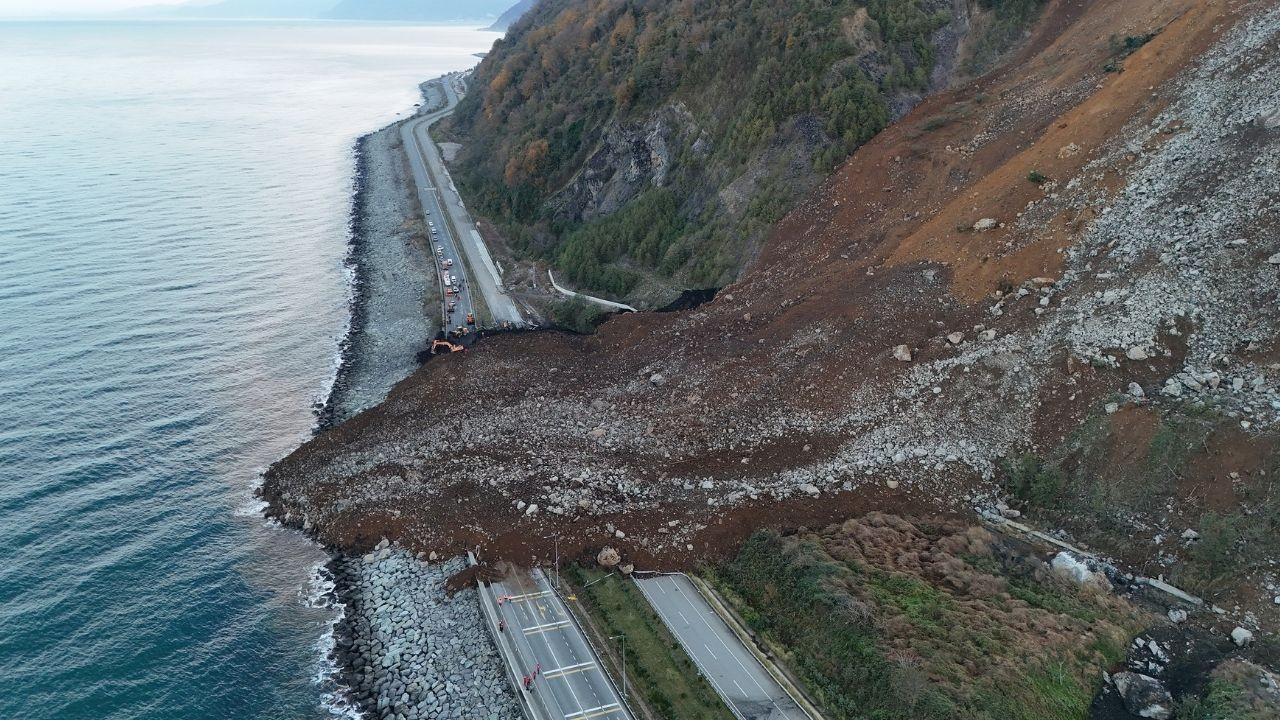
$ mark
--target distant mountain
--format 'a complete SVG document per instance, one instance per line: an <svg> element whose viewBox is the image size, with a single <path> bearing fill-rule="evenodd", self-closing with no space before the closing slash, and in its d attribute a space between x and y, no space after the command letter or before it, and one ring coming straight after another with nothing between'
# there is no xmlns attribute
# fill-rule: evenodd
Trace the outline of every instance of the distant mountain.
<svg viewBox="0 0 1280 720"><path fill-rule="evenodd" d="M493 31L504 32L528 12L534 5L537 0L519 0L518 2L503 13L494 24L487 29Z"/></svg>
<svg viewBox="0 0 1280 720"><path fill-rule="evenodd" d="M404 20L446 22L474 21L496 18L508 10L511 0L341 0L324 16L335 19L362 20Z"/></svg>
<svg viewBox="0 0 1280 720"><path fill-rule="evenodd" d="M335 0L222 0L218 2L191 3L179 6L154 6L128 12L133 15L180 17L223 18L317 18L323 16L334 4Z"/></svg>

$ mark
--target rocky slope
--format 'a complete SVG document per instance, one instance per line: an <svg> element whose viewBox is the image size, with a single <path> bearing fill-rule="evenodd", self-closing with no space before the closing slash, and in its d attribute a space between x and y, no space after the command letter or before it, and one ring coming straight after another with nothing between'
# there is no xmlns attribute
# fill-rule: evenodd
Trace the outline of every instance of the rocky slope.
<svg viewBox="0 0 1280 720"><path fill-rule="evenodd" d="M547 0L531 11L475 70L471 92L444 131L464 146L456 162L456 177L482 211L503 226L519 256L548 259L570 282L622 297L642 288L641 277L675 288L717 286L735 277L782 214L855 148L920 101L925 93L947 86L956 75L974 70L1007 46L1042 5L1042 0L892 0L776 3L728 2L598 2Z"/></svg>
<svg viewBox="0 0 1280 720"><path fill-rule="evenodd" d="M979 81L930 98L862 148L781 222L744 277L692 311L619 316L590 338L543 332L491 337L465 357L438 357L394 389L386 403L317 438L270 469L264 491L276 516L340 546L365 549L385 535L418 551L472 549L525 562L549 555L556 536L563 555L611 541L643 564L685 566L724 551L758 526L816 526L876 508L964 514L979 506L1026 513L1146 574L1170 576L1223 605L1233 624L1275 630L1280 466L1280 240L1276 211L1280 180L1280 11L1273 3L1188 0L1079 3L1052 1L1014 61Z"/></svg>

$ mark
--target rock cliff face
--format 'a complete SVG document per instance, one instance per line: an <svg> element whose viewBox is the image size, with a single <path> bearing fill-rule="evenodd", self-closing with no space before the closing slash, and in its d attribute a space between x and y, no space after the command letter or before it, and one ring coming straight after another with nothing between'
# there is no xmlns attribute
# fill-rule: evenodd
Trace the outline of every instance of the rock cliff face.
<svg viewBox="0 0 1280 720"><path fill-rule="evenodd" d="M964 513L977 506L1016 509L1117 558L1254 613L1245 621L1274 628L1280 608L1268 563L1276 557L1280 503L1272 483L1280 469L1280 220L1280 132L1269 120L1280 106L1280 14L1272 3L1224 4L1202 0L1077 3L1053 2L1014 62L978 82L932 96L861 149L784 219L742 279L692 311L616 317L591 338L538 332L492 338L464 357L437 358L395 389L385 404L310 442L267 473L265 492L277 516L341 545L364 547L386 534L416 549L479 547L520 560L561 548L598 548L603 538L642 563L684 565L720 552L756 526L817 525L881 506Z"/></svg>
<svg viewBox="0 0 1280 720"><path fill-rule="evenodd" d="M705 155L706 138L698 142L701 131L687 107L677 101L652 112L642 123L625 125L614 123L609 126L597 150L588 158L579 172L547 201L555 216L569 220L588 220L615 213L646 189L665 187L677 150L685 144L691 144L696 157Z"/></svg>

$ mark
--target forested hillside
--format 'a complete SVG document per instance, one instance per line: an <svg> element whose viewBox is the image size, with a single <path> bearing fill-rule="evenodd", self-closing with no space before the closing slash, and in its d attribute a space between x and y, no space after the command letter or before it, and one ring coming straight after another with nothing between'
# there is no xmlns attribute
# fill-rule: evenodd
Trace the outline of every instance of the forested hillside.
<svg viewBox="0 0 1280 720"><path fill-rule="evenodd" d="M720 285L733 277L771 227L799 197L855 149L960 70L976 70L1017 39L1043 0L792 0L542 0L477 68L470 92L444 132L463 143L456 176L477 208L503 226L517 253L548 260L575 284L618 296L629 294L644 276L670 277L672 286L697 287Z"/></svg>

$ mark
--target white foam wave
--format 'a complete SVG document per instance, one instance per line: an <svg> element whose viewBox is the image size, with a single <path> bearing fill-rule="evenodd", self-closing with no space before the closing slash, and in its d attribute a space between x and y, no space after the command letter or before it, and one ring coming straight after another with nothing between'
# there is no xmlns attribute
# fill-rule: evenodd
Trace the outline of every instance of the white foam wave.
<svg viewBox="0 0 1280 720"><path fill-rule="evenodd" d="M336 586L335 579L324 561L313 566L307 585L299 591L301 602L308 608L333 609L330 621L315 643L317 662L312 681L321 691L321 707L332 717L353 720L361 720L362 714L352 698L350 690L340 679L340 672L334 657L336 643L335 628L346 612L345 604L339 601L334 591Z"/></svg>

